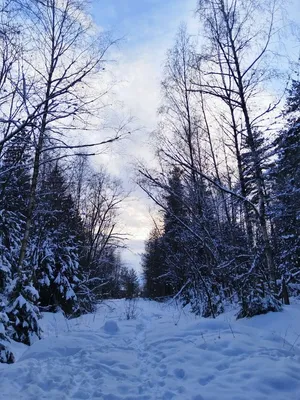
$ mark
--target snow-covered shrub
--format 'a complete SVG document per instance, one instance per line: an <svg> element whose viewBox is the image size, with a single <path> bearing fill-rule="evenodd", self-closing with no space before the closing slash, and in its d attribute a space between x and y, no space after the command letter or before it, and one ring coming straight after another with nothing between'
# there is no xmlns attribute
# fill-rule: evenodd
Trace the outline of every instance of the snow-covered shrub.
<svg viewBox="0 0 300 400"><path fill-rule="evenodd" d="M241 303L241 307L237 315L237 319L243 318L247 317L248 318L258 315L265 314L269 312L276 312L281 310L281 303L270 293L265 293L263 297L261 291L257 288L255 289L251 289L247 295L242 299Z"/></svg>
<svg viewBox="0 0 300 400"><path fill-rule="evenodd" d="M198 287L194 286L193 288L189 290L189 304L190 302L192 312L198 315L206 318L211 317L215 318L218 315L224 312L221 296L213 291L211 287L206 284L205 289L203 285Z"/></svg>
<svg viewBox="0 0 300 400"><path fill-rule="evenodd" d="M10 337L14 340L29 345L33 343L37 339L41 339L41 330L38 321L40 318L40 314L39 309L36 304L38 299L38 294L35 288L31 284L26 281L26 278L20 279L15 284L10 304L7 309L7 313L9 318L9 323L8 332ZM27 282L24 286L21 281Z"/></svg>
<svg viewBox="0 0 300 400"><path fill-rule="evenodd" d="M6 330L7 330L7 327L9 320L6 313L2 311L3 305L4 304L0 304L0 363L12 363L15 361L13 353L12 353L8 347L9 341Z"/></svg>
<svg viewBox="0 0 300 400"><path fill-rule="evenodd" d="M137 315L137 300L136 298L132 298L130 299L126 299L125 304L125 315L127 320L136 319Z"/></svg>
<svg viewBox="0 0 300 400"><path fill-rule="evenodd" d="M82 281L80 281L75 287L75 292L77 297L78 303L77 311L73 314L74 317L89 313L95 313L97 309L97 297L90 288L86 282Z"/></svg>

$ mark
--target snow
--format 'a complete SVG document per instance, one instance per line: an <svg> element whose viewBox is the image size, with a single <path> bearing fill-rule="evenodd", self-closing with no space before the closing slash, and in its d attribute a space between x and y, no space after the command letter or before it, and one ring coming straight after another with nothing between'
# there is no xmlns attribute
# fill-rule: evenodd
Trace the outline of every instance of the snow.
<svg viewBox="0 0 300 400"><path fill-rule="evenodd" d="M32 297L37 299L39 298L39 294L37 290L32 286L25 286L24 289L29 295L30 293Z"/></svg>
<svg viewBox="0 0 300 400"><path fill-rule="evenodd" d="M103 302L96 314L89 314L73 320L66 320L61 313L45 313L42 322L44 338L29 347L17 344L17 363L9 365L0 364L0 399L40 400L45 399L160 400L300 400L300 305L286 306L282 313L271 313L249 319L235 320L234 311L228 311L215 320L199 318L174 306L143 300L137 302L136 319L126 320L125 300Z"/></svg>

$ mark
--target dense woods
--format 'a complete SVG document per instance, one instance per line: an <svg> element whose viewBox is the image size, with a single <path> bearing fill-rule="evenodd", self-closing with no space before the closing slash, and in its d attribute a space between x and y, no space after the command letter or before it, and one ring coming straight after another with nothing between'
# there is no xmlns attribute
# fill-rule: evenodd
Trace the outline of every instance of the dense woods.
<svg viewBox="0 0 300 400"><path fill-rule="evenodd" d="M299 65L286 63L287 70L279 70L277 47L282 25L277 1L199 0L196 13L200 32L198 37L189 34L185 26L180 27L174 46L167 55L162 84L162 104L159 110L160 123L156 133L157 169L140 165L138 184L157 205L161 213L146 243L142 261L145 296L155 299L174 297L197 314L206 317L214 317L223 312L229 303L239 304L238 318L249 317L270 311L278 311L300 292L300 88ZM90 156L98 154L127 133L126 124L122 124L107 136L101 131L107 106L106 97L110 87L107 56L115 41L97 28L89 17L86 0L2 0L0 12L0 362L13 363L14 357L7 345L11 339L28 345L41 336L39 320L43 311L63 311L68 318L94 311L99 300L124 296L131 299L139 294L139 279L135 270L123 267L120 255L122 236L118 232L118 207L126 195L121 184L104 169L94 167ZM281 90L287 84L287 92Z"/></svg>
<svg viewBox="0 0 300 400"><path fill-rule="evenodd" d="M285 75L277 63L280 56L275 47L281 27L278 15L280 2L201 0L198 4L197 14L200 32L198 42L183 25L179 30L174 47L168 53L162 85L163 103L160 110L161 124L157 134L157 156L159 168L151 170L141 166L139 184L162 211L161 218L147 241L143 264L147 296L154 298L174 296L191 306L196 314L214 317L223 311L228 303L239 303L238 318L280 310L282 303L289 304L290 296L299 295L300 181L299 173L300 155L299 104L300 98L299 63L292 66L285 103L275 96Z"/></svg>
<svg viewBox="0 0 300 400"><path fill-rule="evenodd" d="M103 169L94 169L88 156L101 152L112 142L119 139L123 134L122 128L116 130L106 138L101 129L102 110L106 107L105 96L110 84L105 74L107 53L114 42L108 35L99 32L88 17L86 1L68 0L64 1L8 0L1 2L0 19L0 56L1 60L0 83L0 324L0 362L13 362L14 357L6 346L10 339L28 344L41 335L39 324L40 312L61 310L70 317L93 311L98 300L109 297L118 297L128 282L136 277L121 265L119 250L122 240L117 227L117 217L118 207L125 195L120 183L113 178ZM94 138L99 134L100 140L84 142L79 136L87 132ZM99 85L92 86L96 79Z"/></svg>

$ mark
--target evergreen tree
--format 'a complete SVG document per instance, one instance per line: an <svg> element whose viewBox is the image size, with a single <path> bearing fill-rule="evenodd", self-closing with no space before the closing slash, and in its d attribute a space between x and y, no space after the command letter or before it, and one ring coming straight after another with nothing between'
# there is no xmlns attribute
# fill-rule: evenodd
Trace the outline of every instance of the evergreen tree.
<svg viewBox="0 0 300 400"><path fill-rule="evenodd" d="M287 304L289 302L286 284L289 284L290 290L296 294L300 293L300 281L298 277L300 269L300 120L299 116L300 106L300 81L293 81L287 102L287 107L288 127L280 132L279 136L276 141L277 153L277 160L273 172L275 176L274 183L275 204L273 212L277 238L277 256L279 260L279 267L281 274L281 295Z"/></svg>
<svg viewBox="0 0 300 400"><path fill-rule="evenodd" d="M30 139L26 132L23 133L13 138L5 148L0 170L0 191L1 207L12 212L16 212L22 214L23 217L26 216L30 186L30 177L29 170L31 166L30 145Z"/></svg>
<svg viewBox="0 0 300 400"><path fill-rule="evenodd" d="M187 259L184 250L188 237L185 225L187 222L187 211L185 205L185 200L184 187L181 180L182 173L178 167L174 167L171 172L168 184L167 191L165 198L166 204L164 214L164 233L161 241L164 254L166 271L165 274L165 280L169 283L169 287L171 291L169 294L177 293L185 283L187 278Z"/></svg>
<svg viewBox="0 0 300 400"><path fill-rule="evenodd" d="M125 293L126 300L127 299L131 299L137 297L139 293L139 282L138 277L136 272L133 268L129 269L125 267L124 266L121 272L121 284Z"/></svg>
<svg viewBox="0 0 300 400"><path fill-rule="evenodd" d="M7 328L9 321L8 317L5 311L4 310L4 306L0 298L0 363L12 363L14 362L14 358L13 353L9 350L8 346L10 341L7 335Z"/></svg>
<svg viewBox="0 0 300 400"><path fill-rule="evenodd" d="M28 172L30 165L30 154L29 156L30 145L28 136L23 131L22 135L18 135L6 146L0 173L0 187L1 205L2 209L0 213L1 238L0 243L1 255L0 268L2 297L5 305L4 310L8 318L8 322L2 326L6 327L7 334L13 339L28 344L32 342L34 336L40 338L40 329L38 323L39 316L39 311L36 305L38 300L38 294L32 284L32 273L27 261L19 266L19 259L22 237L25 227L25 221L27 209L30 184L30 177Z"/></svg>
<svg viewBox="0 0 300 400"><path fill-rule="evenodd" d="M38 290L40 297L40 305L50 310L54 310L59 307L68 315L74 314L77 310L78 306L77 297L74 290L79 280L79 238L81 226L80 218L76 212L72 198L68 192L66 183L62 173L57 164L50 172L46 179L41 185L39 192L37 208L35 214L34 227L29 248L32 252L27 255L35 269L35 284Z"/></svg>
<svg viewBox="0 0 300 400"><path fill-rule="evenodd" d="M160 233L157 228L154 228L150 234L149 238L145 244L145 250L142 256L142 260L143 274L145 282L144 287L146 297L152 298L152 299L156 298L157 299L165 296L170 292L169 285L165 280L164 276L166 272L165 265L165 260L164 253L162 249L162 238Z"/></svg>
<svg viewBox="0 0 300 400"><path fill-rule="evenodd" d="M30 178L28 170L29 166L28 143L26 135L24 139L21 135L17 135L4 149L4 155L0 167L0 261L0 292L5 290L5 286L17 271L18 258L19 254L22 234L24 230L24 224L26 212Z"/></svg>
<svg viewBox="0 0 300 400"><path fill-rule="evenodd" d="M21 271L14 280L11 292L9 296L10 303L7 309L7 316L8 314L10 324L8 328L9 336L15 341L30 345L36 340L41 338L41 330L38 321L41 317L37 303L38 303L39 295L37 291L30 280L30 270Z"/></svg>
<svg viewBox="0 0 300 400"><path fill-rule="evenodd" d="M6 245L0 246L1 254L1 289L2 299L4 306L4 311L8 317L7 323L3 325L7 330L7 335L13 339L27 344L31 344L33 336L40 337L40 329L38 323L40 316L39 311L36 305L39 297L30 280L32 275L31 269L24 263L21 269L18 265L18 259L21 243L20 231L22 233L22 219L18 220L21 214L3 211L0 220L3 224L5 229L1 231L5 234ZM9 221L5 221L4 217L7 212ZM9 230L6 231L7 226L9 226Z"/></svg>

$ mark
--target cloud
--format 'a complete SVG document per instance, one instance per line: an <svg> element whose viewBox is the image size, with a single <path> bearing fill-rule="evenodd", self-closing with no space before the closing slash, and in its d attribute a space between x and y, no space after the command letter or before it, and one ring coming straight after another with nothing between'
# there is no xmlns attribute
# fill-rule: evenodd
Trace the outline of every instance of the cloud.
<svg viewBox="0 0 300 400"><path fill-rule="evenodd" d="M149 235L152 225L150 210L155 213L153 204L134 182L136 173L133 166L137 160L142 160L149 165L154 163L154 152L151 145L152 139L151 134L157 127L157 111L161 101L160 83L162 79L163 67L167 50L172 46L177 31L181 22L185 22L191 30L195 31L196 24L193 14L196 4L196 0L190 0L183 2L179 0L162 2L154 0L142 2L113 0L107 9L107 13L112 31L117 25L117 33L121 36L126 35L125 39L116 50L112 57L118 62L112 65L112 73L117 84L113 88L116 113L121 113L134 116L134 121L131 125L133 132L130 137L118 143L114 144L106 154L100 156L96 163L105 164L111 173L122 179L126 190L131 190L131 194L123 204L120 213L120 224L122 231L129 234L128 247L129 249L123 252L123 260L140 271L140 254L144 248L144 241ZM103 26L103 20L99 21Z"/></svg>
<svg viewBox="0 0 300 400"><path fill-rule="evenodd" d="M140 254L144 247L144 240L148 237L152 224L149 209L154 206L134 183L135 176L134 163L136 159L142 159L149 165L154 163L154 155L151 146L151 132L155 130L157 125L157 110L161 102L160 84L166 52L172 45L178 28L181 22L186 22L189 32L196 35L198 31L198 22L194 14L197 2L196 0L142 0L110 0L107 15L102 13L103 19L108 15L109 27L121 37L125 34L125 39L120 46L114 56L118 63L111 68L115 78L118 83L115 88L116 108L122 106L124 114L131 114L136 118L132 128L140 128L126 140L112 146L110 152L101 157L101 162L105 162L112 173L118 176L123 180L125 188L133 190L130 196L123 204L120 214L120 222L125 232L131 235L128 242L129 250L123 252L123 257L126 263L134 266L140 272ZM291 15L299 15L299 8L294 0L289 10ZM286 46L296 48L295 41L290 44L290 36ZM291 25L295 31L295 25Z"/></svg>
<svg viewBox="0 0 300 400"><path fill-rule="evenodd" d="M130 245L131 246L127 248L122 251L122 260L127 267L131 268L133 267L138 273L142 273L141 256L144 250L144 240L131 240Z"/></svg>

